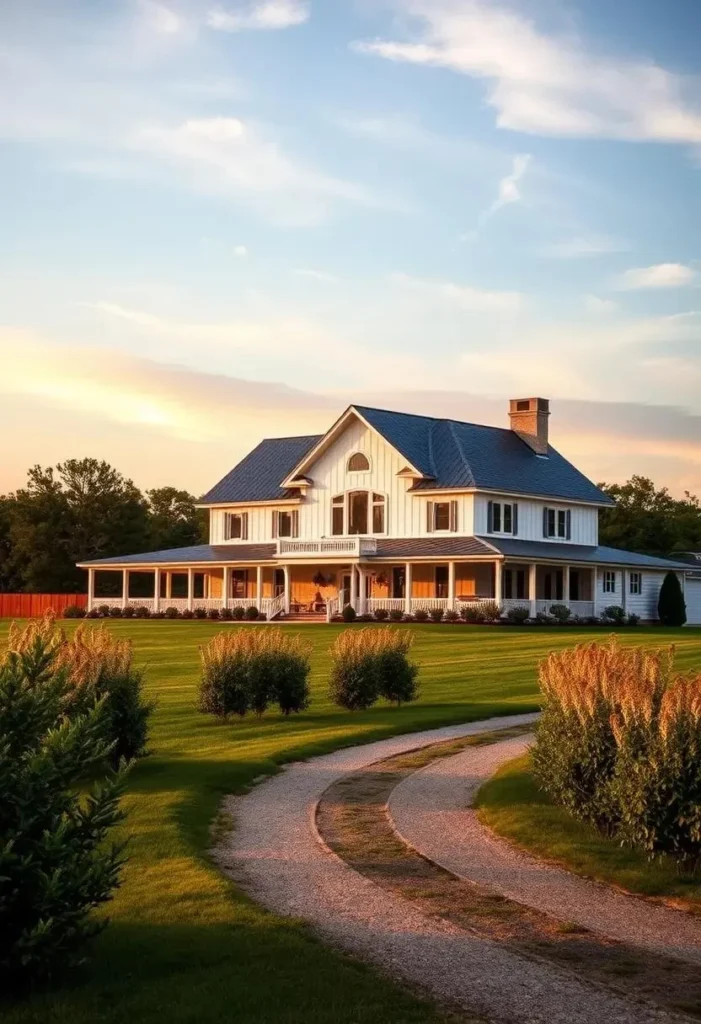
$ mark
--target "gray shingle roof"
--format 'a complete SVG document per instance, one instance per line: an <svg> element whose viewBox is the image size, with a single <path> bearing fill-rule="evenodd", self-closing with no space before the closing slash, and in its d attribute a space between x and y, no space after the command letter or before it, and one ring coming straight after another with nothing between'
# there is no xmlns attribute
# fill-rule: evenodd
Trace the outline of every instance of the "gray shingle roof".
<svg viewBox="0 0 701 1024"><path fill-rule="evenodd" d="M399 558L410 557L448 557L490 555L494 556L494 549L486 542L477 537L467 536L454 537L377 539L377 557L395 557Z"/></svg>
<svg viewBox="0 0 701 1024"><path fill-rule="evenodd" d="M267 439L263 441L254 449L221 480L199 500L203 504L275 500L292 496L290 492L281 487L281 483L301 460L321 439L320 435Z"/></svg>
<svg viewBox="0 0 701 1024"><path fill-rule="evenodd" d="M86 562L80 564L95 567L115 565L213 563L221 563L245 561L265 561L275 557L276 543L266 544L200 545L112 557Z"/></svg>
<svg viewBox="0 0 701 1024"><path fill-rule="evenodd" d="M678 570L690 567L681 562L603 546L591 546L490 537L488 542L509 558L543 559L563 561L584 562L641 568L653 568Z"/></svg>
<svg viewBox="0 0 701 1024"><path fill-rule="evenodd" d="M355 406L359 413L395 447L414 466L430 479L416 482L413 490L462 488L467 487L607 504L615 503L550 445L547 458L538 456L513 430L458 421L376 409L363 406Z"/></svg>

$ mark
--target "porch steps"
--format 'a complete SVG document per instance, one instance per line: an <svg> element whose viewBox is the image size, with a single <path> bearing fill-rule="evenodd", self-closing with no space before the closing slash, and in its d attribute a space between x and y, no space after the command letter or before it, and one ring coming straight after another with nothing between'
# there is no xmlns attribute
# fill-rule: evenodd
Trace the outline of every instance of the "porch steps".
<svg viewBox="0 0 701 1024"><path fill-rule="evenodd" d="M297 614L291 614L280 618L275 621L287 623L291 622L298 623L321 623L326 622L326 615L323 613L299 613Z"/></svg>

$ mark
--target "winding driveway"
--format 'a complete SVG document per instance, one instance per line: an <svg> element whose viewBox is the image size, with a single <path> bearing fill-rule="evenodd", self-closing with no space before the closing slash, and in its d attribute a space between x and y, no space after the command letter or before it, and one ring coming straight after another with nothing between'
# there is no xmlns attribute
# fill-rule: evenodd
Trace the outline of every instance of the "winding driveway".
<svg viewBox="0 0 701 1024"><path fill-rule="evenodd" d="M608 1024L643 1024L689 1020L645 1003L631 1001L607 987L581 981L575 974L547 961L519 955L493 941L424 914L406 900L381 888L351 869L322 843L315 826L316 805L324 792L333 782L349 773L389 757L442 741L532 722L537 715L518 715L407 735L341 751L290 766L243 797L229 797L225 807L236 823L217 851L221 865L259 902L277 914L297 916L312 924L321 935L346 950L378 964L392 974L473 1015L510 1024L593 1024L605 1019ZM425 799L427 790L406 790L392 806L400 828L408 831L412 800ZM441 763L453 776L453 786L444 786L441 799L447 800L451 787L465 795L464 779L455 775L455 757ZM513 756L519 745L501 746L503 759ZM443 817L432 821L435 832L444 832ZM417 844L427 842L426 832L414 835ZM471 754L495 748L470 749ZM470 761L462 761L469 774Z"/></svg>

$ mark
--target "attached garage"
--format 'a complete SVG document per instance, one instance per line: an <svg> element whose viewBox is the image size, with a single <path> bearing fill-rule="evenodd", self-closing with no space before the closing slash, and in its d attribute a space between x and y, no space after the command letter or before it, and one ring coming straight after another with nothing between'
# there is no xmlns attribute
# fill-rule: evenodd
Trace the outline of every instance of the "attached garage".
<svg viewBox="0 0 701 1024"><path fill-rule="evenodd" d="M686 577L685 584L685 596L687 615L687 625L701 625L701 574L691 574Z"/></svg>

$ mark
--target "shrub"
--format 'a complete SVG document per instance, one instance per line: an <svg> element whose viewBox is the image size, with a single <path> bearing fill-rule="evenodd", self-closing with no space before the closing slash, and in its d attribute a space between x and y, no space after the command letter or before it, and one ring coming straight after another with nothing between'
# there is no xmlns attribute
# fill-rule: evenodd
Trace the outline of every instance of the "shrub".
<svg viewBox="0 0 701 1024"><path fill-rule="evenodd" d="M77 605L73 604L67 606L64 610L63 617L69 619L80 618L84 618L86 614L86 609Z"/></svg>
<svg viewBox="0 0 701 1024"><path fill-rule="evenodd" d="M150 614L148 607L142 605L135 608L135 617L140 619L144 619L149 618Z"/></svg>
<svg viewBox="0 0 701 1024"><path fill-rule="evenodd" d="M388 609L384 608L377 608L374 614L375 620L381 622L387 620L389 614Z"/></svg>
<svg viewBox="0 0 701 1024"><path fill-rule="evenodd" d="M490 600L486 600L479 603L485 621L490 623L497 622L500 620L503 611L497 602Z"/></svg>
<svg viewBox="0 0 701 1024"><path fill-rule="evenodd" d="M610 606L604 609L603 617L606 621L616 625L621 626L625 624L626 616L625 610L619 606Z"/></svg>
<svg viewBox="0 0 701 1024"><path fill-rule="evenodd" d="M537 611L534 621L540 625L551 625L556 622L555 618L546 612L542 611Z"/></svg>
<svg viewBox="0 0 701 1024"><path fill-rule="evenodd" d="M403 620L404 614L402 610L398 609L391 609L389 613L389 620L393 622L400 622Z"/></svg>
<svg viewBox="0 0 701 1024"><path fill-rule="evenodd" d="M515 624L524 624L530 617L530 608L528 605L510 607L506 613L507 620Z"/></svg>
<svg viewBox="0 0 701 1024"><path fill-rule="evenodd" d="M658 616L662 624L666 626L679 627L683 626L687 621L686 606L683 591L677 575L673 572L668 572L663 580L658 599Z"/></svg>
<svg viewBox="0 0 701 1024"><path fill-rule="evenodd" d="M697 868L701 861L701 674L686 677L673 675L673 652L647 652L637 648L621 648L614 637L606 644L581 645L573 650L553 654L540 665L540 684L546 699L533 754L534 773L546 792L574 815L622 843L644 850L651 857L669 853L685 871Z"/></svg>
<svg viewBox="0 0 701 1024"><path fill-rule="evenodd" d="M227 607L221 609L220 614L220 618L224 621L231 621L233 618L233 613L231 608Z"/></svg>
<svg viewBox="0 0 701 1024"><path fill-rule="evenodd" d="M445 621L453 623L460 620L460 616L458 612L454 609L447 609L444 616Z"/></svg>
<svg viewBox="0 0 701 1024"><path fill-rule="evenodd" d="M259 618L259 613L258 609L255 605L251 605L246 608L245 612L245 616L246 620L251 621L255 621Z"/></svg>
<svg viewBox="0 0 701 1024"><path fill-rule="evenodd" d="M485 615L480 605L476 603L462 605L461 612L462 620L468 623L483 623L485 620Z"/></svg>
<svg viewBox="0 0 701 1024"><path fill-rule="evenodd" d="M220 614L219 609L212 608L208 610L207 615L210 620L218 621L220 618Z"/></svg>
<svg viewBox="0 0 701 1024"><path fill-rule="evenodd" d="M415 700L418 695L418 666L409 660L409 652L413 643L413 636L409 631L384 630L375 632L374 643L375 656L377 661L378 694L398 706Z"/></svg>
<svg viewBox="0 0 701 1024"><path fill-rule="evenodd" d="M633 627L637 626L640 621L640 616L634 613L629 613L626 619L626 625Z"/></svg>
<svg viewBox="0 0 701 1024"><path fill-rule="evenodd" d="M271 700L276 700L283 714L304 710L309 704L309 689L308 685L310 645L296 635L291 635L278 627L262 630L228 631L219 633L200 649L202 665L199 699L199 709L226 719L231 713L243 716L249 708L262 716Z"/></svg>
<svg viewBox="0 0 701 1024"><path fill-rule="evenodd" d="M122 610L122 618L133 618L135 615L135 610L134 606L126 605Z"/></svg>
<svg viewBox="0 0 701 1024"><path fill-rule="evenodd" d="M165 609L164 614L165 618L170 620L178 618L180 614L177 608L172 606L170 606Z"/></svg>
<svg viewBox="0 0 701 1024"><path fill-rule="evenodd" d="M590 626L597 626L601 624L601 620L598 616L594 615L590 615L585 618L586 624Z"/></svg>
<svg viewBox="0 0 701 1024"><path fill-rule="evenodd" d="M405 623L410 623L416 621L414 615L410 613L406 613L408 614L404 614L401 621Z"/></svg>
<svg viewBox="0 0 701 1024"><path fill-rule="evenodd" d="M204 620L207 616L207 610L202 607L198 607L194 609L194 617L199 620ZM166 612L166 617L170 617L172 616L168 616L168 609ZM177 610L176 615L172 617L177 619Z"/></svg>
<svg viewBox="0 0 701 1024"><path fill-rule="evenodd" d="M166 612L161 610L161 611L150 613L150 618L160 620L166 618Z"/></svg>
<svg viewBox="0 0 701 1024"><path fill-rule="evenodd" d="M355 622L357 616L354 608L350 605L346 605L342 611L342 618L344 622L349 623Z"/></svg>
<svg viewBox="0 0 701 1024"><path fill-rule="evenodd" d="M424 623L428 621L429 615L427 609L420 608L415 611L414 616L414 621L420 623Z"/></svg>
<svg viewBox="0 0 701 1024"><path fill-rule="evenodd" d="M232 619L236 621L242 621L245 616L245 611L242 606L236 605L232 610Z"/></svg>
<svg viewBox="0 0 701 1024"><path fill-rule="evenodd" d="M110 614L111 606L107 604L103 604L98 606L98 613L103 617L108 617Z"/></svg>
<svg viewBox="0 0 701 1024"><path fill-rule="evenodd" d="M366 628L361 630L345 631L340 633L330 650L332 665L329 691L332 702L349 710L366 709L376 702L379 694L379 682L377 668L377 660L374 653L375 638L381 631Z"/></svg>
<svg viewBox="0 0 701 1024"><path fill-rule="evenodd" d="M444 612L442 608L433 607L429 611L429 616L432 622L438 623L443 620Z"/></svg>
<svg viewBox="0 0 701 1024"><path fill-rule="evenodd" d="M3 827L0 848L0 983L2 987L31 985L64 974L66 968L80 961L84 944L105 926L106 920L94 921L91 910L109 899L119 880L123 848L107 842L111 829L122 819L118 801L123 787L125 766L115 772L105 766L113 749L105 738L104 702L94 701L78 713L71 701L73 687L65 668L57 665L61 631L34 629L31 637L24 631L21 651L7 653L0 667L0 821Z"/></svg>
<svg viewBox="0 0 701 1024"><path fill-rule="evenodd" d="M375 621L374 615L371 613L364 613L358 616L357 621L367 623Z"/></svg>
<svg viewBox="0 0 701 1024"><path fill-rule="evenodd" d="M556 622L561 625L567 623L571 618L572 613L570 608L563 604L556 603L550 606L549 613Z"/></svg>
<svg viewBox="0 0 701 1024"><path fill-rule="evenodd" d="M94 608L86 612L86 618L91 619L97 619L102 617L98 609Z"/></svg>
<svg viewBox="0 0 701 1024"><path fill-rule="evenodd" d="M123 613L123 609L118 606L112 606L109 610L109 617L116 618L121 618Z"/></svg>

